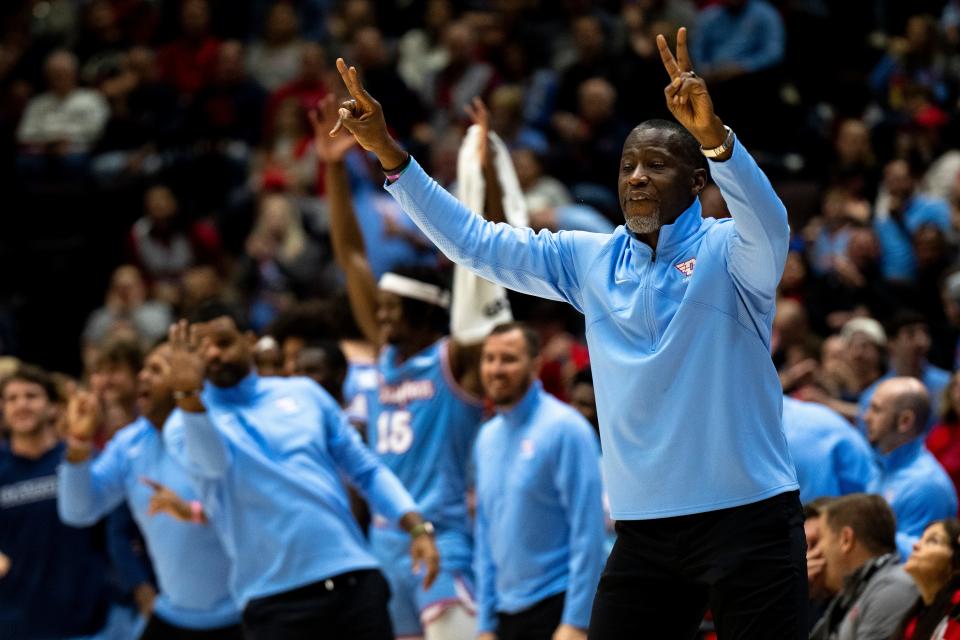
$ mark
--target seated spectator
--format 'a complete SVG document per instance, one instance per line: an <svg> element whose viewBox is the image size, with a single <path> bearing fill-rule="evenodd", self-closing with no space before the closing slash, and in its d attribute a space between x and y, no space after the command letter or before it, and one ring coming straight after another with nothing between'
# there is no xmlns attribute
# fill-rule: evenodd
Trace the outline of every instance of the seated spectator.
<svg viewBox="0 0 960 640"><path fill-rule="evenodd" d="M201 263L218 265L220 260L219 236L215 228L206 222L188 223L181 213L176 195L167 185L157 184L148 189L144 197L144 214L130 229L129 246L132 260L152 284L154 296L173 305L179 304L179 292L178 288L180 277L190 268Z"/></svg>
<svg viewBox="0 0 960 640"><path fill-rule="evenodd" d="M409 88L398 73L394 57L388 49L380 29L373 27L364 27L355 32L351 46L352 57L362 75L365 88L373 95L381 96L380 101L385 112L398 113L398 118L390 124L400 139L408 139L412 137L421 142L428 142L431 135L428 124L429 112L421 101L419 95Z"/></svg>
<svg viewBox="0 0 960 640"><path fill-rule="evenodd" d="M95 347L101 343L105 337L117 329L126 327L133 330L135 336L148 343L153 343L165 336L172 321L171 310L166 303L148 299L146 285L140 272L134 265L122 265L113 272L104 305L90 314L83 332L83 339L86 347Z"/></svg>
<svg viewBox="0 0 960 640"><path fill-rule="evenodd" d="M116 179L122 176L154 175L173 162L175 155L162 153L182 143L183 112L175 89L161 79L155 52L149 48L138 46L129 50L118 74L101 83L100 89L110 102L111 115L104 132L96 147L92 168L95 175L104 186L116 186Z"/></svg>
<svg viewBox="0 0 960 640"><path fill-rule="evenodd" d="M274 119L266 128L266 137L255 157L251 171L255 187L265 191L286 191L296 194L312 193L317 182L317 159L313 144L313 139L306 120L306 116L298 99L294 97L289 97L279 104L273 115Z"/></svg>
<svg viewBox="0 0 960 640"><path fill-rule="evenodd" d="M184 0L181 6L180 21L180 33L178 38L160 48L158 58L159 65L163 79L173 85L184 98L191 98L210 82L215 70L220 43L218 39L210 33L210 6L207 0Z"/></svg>
<svg viewBox="0 0 960 640"><path fill-rule="evenodd" d="M90 374L89 384L91 392L98 402L101 422L95 437L95 445L102 449L117 431L133 421L139 414L137 405L138 395L137 376L143 364L143 351L138 343L123 338L114 338L107 341L100 350Z"/></svg>
<svg viewBox="0 0 960 640"><path fill-rule="evenodd" d="M879 168L870 137L870 131L866 124L860 119L849 118L842 121L838 127L833 143L833 158L828 168L827 179L829 183L843 189L852 198L871 201L875 198L879 182Z"/></svg>
<svg viewBox="0 0 960 640"><path fill-rule="evenodd" d="M436 131L443 131L450 123L458 123L465 120L465 109L475 97L480 97L487 103L490 92L498 82L496 71L492 66L478 58L476 33L471 25L464 20L449 24L444 32L443 41L447 56L447 64L428 79L425 84L424 102L433 108L433 126Z"/></svg>
<svg viewBox="0 0 960 640"><path fill-rule="evenodd" d="M927 414L932 421L939 413L939 404L942 393L948 382L950 373L928 363L926 358L931 344L929 331L926 320L922 315L910 310L899 310L888 325L887 333L888 339L887 346L889 354L889 371L875 383L865 390L858 401L860 420L863 421L863 415L878 384L892 377L911 377L921 380L932 403L932 412ZM931 421L927 426L933 426Z"/></svg>
<svg viewBox="0 0 960 640"><path fill-rule="evenodd" d="M883 107L894 116L907 113L910 106L906 98L904 88L909 85L921 88L939 104L945 105L950 95L949 78L938 45L939 36L935 19L928 15L913 15L907 22L904 35L890 38L889 49L870 74L870 85Z"/></svg>
<svg viewBox="0 0 960 640"><path fill-rule="evenodd" d="M960 495L960 372L954 372L951 376L949 382L943 390L937 417L937 422L926 439L926 446L937 459L951 477L958 492Z"/></svg>
<svg viewBox="0 0 960 640"><path fill-rule="evenodd" d="M265 89L271 92L294 79L299 72L300 66L301 50L303 43L299 36L299 27L297 15L292 5L286 2L278 2L271 7L266 19L262 39L256 41L250 45L247 57L247 67L252 77Z"/></svg>
<svg viewBox="0 0 960 640"><path fill-rule="evenodd" d="M254 227L247 239L246 252L238 269L237 282L245 297L250 310L251 323L259 332L281 311L290 306L298 295L321 292L333 287L333 277L328 267L329 261L323 261L320 246L307 235L301 222L300 213L291 199L279 194L271 194L262 199Z"/></svg>
<svg viewBox="0 0 960 640"><path fill-rule="evenodd" d="M564 184L554 177L545 173L541 159L533 148L521 147L513 150L511 154L520 187L523 191L524 198L528 211L532 213L542 210L570 204L573 200Z"/></svg>
<svg viewBox="0 0 960 640"><path fill-rule="evenodd" d="M854 204L845 189L833 188L826 191L823 198L822 214L812 222L811 226L805 234L811 242L809 253L811 265L816 275L821 276L833 271L836 260L846 257L847 243L849 239L850 225L854 218L849 205Z"/></svg>
<svg viewBox="0 0 960 640"><path fill-rule="evenodd" d="M557 114L554 118L555 131L560 140L564 161L558 168L560 178L573 185L573 192L576 200L585 202L600 210L616 225L622 222L617 196L609 186L609 176L617 174L624 139L629 132L629 126L615 113L617 91L607 80L598 77L583 81L578 92L578 108L576 114Z"/></svg>
<svg viewBox="0 0 960 640"><path fill-rule="evenodd" d="M878 454L878 472L868 486L868 491L882 495L890 504L897 518L897 546L902 556L906 557L913 544L923 532L925 526L936 519L955 516L957 512L957 495L952 482L944 469L924 446L923 436L930 412L929 394L920 381L914 378L894 377L883 380L876 388L864 417L866 423L868 440Z"/></svg>
<svg viewBox="0 0 960 640"><path fill-rule="evenodd" d="M741 138L767 147L776 141L760 137L767 132L766 121L774 120L772 111L778 104L777 79L771 75L775 67L783 62L785 50L785 33L783 21L776 9L764 0L724 0L702 9L691 42L691 55L698 73L705 78L714 102L733 105L725 117ZM742 100L745 95L751 96L751 100Z"/></svg>
<svg viewBox="0 0 960 640"><path fill-rule="evenodd" d="M881 324L872 318L855 318L845 323L840 334L828 337L823 344L822 365L818 382L824 393L812 393L808 388L803 398L824 404L840 414L852 424L860 413L858 401L864 390L869 387L884 374L886 335Z"/></svg>
<svg viewBox="0 0 960 640"><path fill-rule="evenodd" d="M49 375L35 367L22 365L0 384L3 420L10 431L9 443L0 448L0 561L0 638L76 638L95 635L106 627L110 606L110 590L107 580L107 561L102 542L102 531L95 527L74 528L64 525L58 517L56 496L57 470L64 457L65 447L58 438L53 422L59 394Z"/></svg>
<svg viewBox="0 0 960 640"><path fill-rule="evenodd" d="M785 396L783 402L783 428L797 473L801 503L805 504L817 498L840 496L865 491L874 474L873 452L864 438L852 428L842 416L822 405L798 400Z"/></svg>
<svg viewBox="0 0 960 640"><path fill-rule="evenodd" d="M84 6L80 34L73 49L79 59L80 77L85 84L95 86L102 80L119 69L129 45L126 32L119 23L116 9L109 0L93 0Z"/></svg>
<svg viewBox="0 0 960 640"><path fill-rule="evenodd" d="M953 640L960 637L960 613L957 606L960 601L960 534L960 522L952 517L934 523L927 527L922 536L914 545L912 553L903 568L912 577L920 593L913 606L908 610L892 640Z"/></svg>
<svg viewBox="0 0 960 640"><path fill-rule="evenodd" d="M48 56L44 67L48 90L30 100L17 129L16 140L22 146L18 161L22 170L36 178L41 173L49 160L58 160L62 165L81 173L85 170L90 151L102 133L109 116L109 108L103 97L95 90L78 87L77 79L77 60L73 54L64 50L56 50Z"/></svg>
<svg viewBox="0 0 960 640"><path fill-rule="evenodd" d="M570 23L571 48L564 47L557 52L558 62L557 67L562 69L558 85L556 102L557 116L574 114L580 105L579 92L583 83L592 78L603 78L613 82L615 68L610 51L610 41L600 14L596 13L587 13L574 17ZM573 55L572 59L564 65L563 58Z"/></svg>
<svg viewBox="0 0 960 640"><path fill-rule="evenodd" d="M946 201L921 195L916 192L916 177L913 169L907 161L898 159L888 163L884 169L883 187L885 191L878 200L874 225L881 248L881 269L884 278L891 281L909 283L914 281L917 273L917 261L913 246L913 236L922 225L931 224L946 232L950 230L950 219L949 206Z"/></svg>
<svg viewBox="0 0 960 640"><path fill-rule="evenodd" d="M490 119L491 127L503 140L509 149L514 150L526 149L538 154L546 154L549 149L547 138L537 129L526 123L524 111L525 107L525 92L522 85L502 85L493 90L490 97Z"/></svg>
<svg viewBox="0 0 960 640"><path fill-rule="evenodd" d="M326 78L327 69L324 49L317 43L307 42L300 49L299 70L295 78L275 90L268 99L265 121L268 127L266 132L267 136L271 135L269 127L276 119L276 114L280 107L287 99L294 98L299 103L302 115L316 108L321 99L328 93Z"/></svg>
<svg viewBox="0 0 960 640"><path fill-rule="evenodd" d="M422 22L402 35L397 45L398 61L397 68L401 77L410 88L422 95L425 89L425 81L449 63L446 50L442 45L442 35L453 18L453 11L450 0L427 0Z"/></svg>
<svg viewBox="0 0 960 640"><path fill-rule="evenodd" d="M864 640L889 637L918 596L917 588L899 563L895 540L896 527L894 513L881 496L858 493L828 502L821 510L818 542L812 553L824 559L824 581L826 589L836 595L810 634L810 640L832 640L837 638Z"/></svg>

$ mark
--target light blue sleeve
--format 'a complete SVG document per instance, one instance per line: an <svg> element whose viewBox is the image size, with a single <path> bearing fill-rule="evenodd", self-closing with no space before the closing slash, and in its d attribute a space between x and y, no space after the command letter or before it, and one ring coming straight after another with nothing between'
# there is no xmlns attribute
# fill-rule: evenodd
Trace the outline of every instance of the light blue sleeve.
<svg viewBox="0 0 960 640"><path fill-rule="evenodd" d="M351 426L345 413L338 408L333 401L325 402L321 400L324 419L328 451L335 462L368 501L375 512L381 514L392 522L397 522L404 514L419 511L417 504L396 476L378 460L362 441L356 429Z"/></svg>
<svg viewBox="0 0 960 640"><path fill-rule="evenodd" d="M763 37L759 39L761 45L759 49L743 57L739 62L748 71L753 72L763 70L780 63L784 59L785 43L785 34L783 22L776 10L768 6L758 5L757 10L763 24L760 28L763 33Z"/></svg>
<svg viewBox="0 0 960 640"><path fill-rule="evenodd" d="M776 289L780 280L787 256L790 231L785 207L773 189L767 177L739 141L735 140L731 157L723 162L710 161L711 175L718 186L729 208L735 226L727 245L728 269L736 286L753 310L761 315L771 312L775 306Z"/></svg>
<svg viewBox="0 0 960 640"><path fill-rule="evenodd" d="M605 533L603 502L603 490L599 465L600 453L596 438L585 425L569 424L559 426L559 463L555 470L554 481L559 491L561 501L565 509L570 530L570 541L569 580L561 622L586 630L589 625L593 601L605 559L604 547Z"/></svg>
<svg viewBox="0 0 960 640"><path fill-rule="evenodd" d="M424 172L415 159L411 158L410 164L394 183L386 185L386 189L427 236L449 259L502 286L534 296L568 302L582 312L582 300L576 264L578 239L596 235L577 232L534 233L532 229L513 227L507 224L490 222L465 207Z"/></svg>
<svg viewBox="0 0 960 640"><path fill-rule="evenodd" d="M216 427L207 412L200 413L186 412L178 409L180 420L180 425L168 423L164 429L164 438L172 453L191 475L208 480L216 480L224 477L230 467L232 456L225 437Z"/></svg>
<svg viewBox="0 0 960 640"><path fill-rule="evenodd" d="M834 451L834 469L839 481L839 487L842 495L866 492L876 472L872 451L867 442L860 434L853 432L853 426L843 425L852 431L851 436L840 441Z"/></svg>
<svg viewBox="0 0 960 640"><path fill-rule="evenodd" d="M489 534L489 524L480 499L478 498L476 506L475 525L474 562L474 569L477 581L477 633L495 632L497 627L496 570L490 553ZM474 454L474 466L478 463Z"/></svg>
<svg viewBox="0 0 960 640"><path fill-rule="evenodd" d="M123 447L124 440L120 437L115 437L97 458L79 463L64 462L58 469L58 498L57 503L60 519L67 525L78 527L91 526L122 503L125 497L126 456Z"/></svg>

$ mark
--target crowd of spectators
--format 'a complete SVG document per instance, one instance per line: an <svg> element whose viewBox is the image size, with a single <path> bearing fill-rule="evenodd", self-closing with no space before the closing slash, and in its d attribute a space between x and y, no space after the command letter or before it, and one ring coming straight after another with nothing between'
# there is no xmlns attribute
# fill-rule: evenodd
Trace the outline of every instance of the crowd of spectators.
<svg viewBox="0 0 960 640"><path fill-rule="evenodd" d="M792 238L774 323L773 355L786 395L832 408L865 434L873 394L886 378L912 377L922 381L933 408L917 432L960 489L960 118L960 1L872 0L829 2L814 0L511 0L376 2L370 0L19 0L0 7L0 128L7 237L0 239L0 357L3 368L15 358L33 360L91 383L116 428L133 418L132 378L140 364L131 351L154 344L172 320L211 298L225 298L242 307L275 352L293 326L310 339L359 337L344 314L343 277L333 262L323 179L307 115L325 95L344 93L332 62L339 55L357 65L366 88L382 102L394 135L448 188L456 178L457 149L469 120L464 108L478 95L489 107L492 127L508 145L534 228L611 231L621 220L615 184L622 143L632 126L647 118L665 117L664 75L653 37L689 28L694 69L705 78L718 111L770 176L790 214ZM449 272L450 266L379 186L383 177L374 161L357 149L348 159L354 204L375 274L408 264ZM579 403L588 359L580 316L552 303L512 296L515 314L541 331L545 347L544 385L557 396ZM705 216L728 216L720 191L710 185L702 196Z"/></svg>

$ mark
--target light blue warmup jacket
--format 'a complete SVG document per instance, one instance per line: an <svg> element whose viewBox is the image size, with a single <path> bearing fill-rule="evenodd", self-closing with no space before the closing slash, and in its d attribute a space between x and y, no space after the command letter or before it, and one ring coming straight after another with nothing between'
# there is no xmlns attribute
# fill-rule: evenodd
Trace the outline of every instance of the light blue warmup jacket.
<svg viewBox="0 0 960 640"><path fill-rule="evenodd" d="M800 489L800 499L803 504L820 497L832 497L864 492L876 473L873 450L862 434L840 414L820 404L785 397L783 401L783 423L792 458L796 467Z"/></svg>
<svg viewBox="0 0 960 640"><path fill-rule="evenodd" d="M169 623L181 628L200 630L240 624L240 611L228 591L229 561L213 528L207 525L180 522L165 514L149 515L148 508L153 491L141 481L147 477L169 488L185 500L195 500L197 496L185 469L167 453L161 432L143 416L115 434L100 456L93 460L75 464L64 462L58 472L58 508L61 519L71 526L90 526L126 500L145 539L159 586L159 593L155 603L155 613Z"/></svg>
<svg viewBox="0 0 960 640"><path fill-rule="evenodd" d="M169 449L185 466L200 489L209 520L221 538L233 566L230 586L236 600L244 607L253 599L278 594L351 571L378 567L351 512L347 492L340 476L341 471L364 495L376 511L393 521L418 508L392 472L383 467L365 446L331 396L309 378L260 378L253 372L235 386L226 389L207 384L202 396L207 413L174 412L163 432Z"/></svg>
<svg viewBox="0 0 960 640"><path fill-rule="evenodd" d="M602 486L598 461L601 451L592 427L575 410L545 392L537 381L515 407L495 417L483 426L476 442L477 496L475 553L478 588L478 632L496 632L496 614L520 612L553 595L566 592L562 622L586 629L589 623L593 599L606 556Z"/></svg>
<svg viewBox="0 0 960 640"><path fill-rule="evenodd" d="M503 286L532 295L568 302L586 315L586 335L593 365L606 483L615 520L664 518L740 506L799 488L781 423L782 391L769 351L776 290L787 255L789 230L785 208L750 154L736 141L731 159L710 164L712 175L729 207L733 220L702 219L699 199L661 232L656 252L621 226L612 234L540 231L489 222L464 207L421 170L415 159L387 189L448 258Z"/></svg>

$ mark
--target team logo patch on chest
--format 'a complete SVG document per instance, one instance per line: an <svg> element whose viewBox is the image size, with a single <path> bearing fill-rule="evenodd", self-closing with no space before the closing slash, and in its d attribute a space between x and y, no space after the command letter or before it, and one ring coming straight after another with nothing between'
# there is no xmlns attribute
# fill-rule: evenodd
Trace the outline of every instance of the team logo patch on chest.
<svg viewBox="0 0 960 640"><path fill-rule="evenodd" d="M295 399L291 397L283 397L276 401L275 405L278 410L284 413L290 414L295 413L299 410L299 406Z"/></svg>
<svg viewBox="0 0 960 640"><path fill-rule="evenodd" d="M680 271L684 276L689 277L693 274L696 263L696 258L694 257L682 262L680 262L674 265L676 269Z"/></svg>

